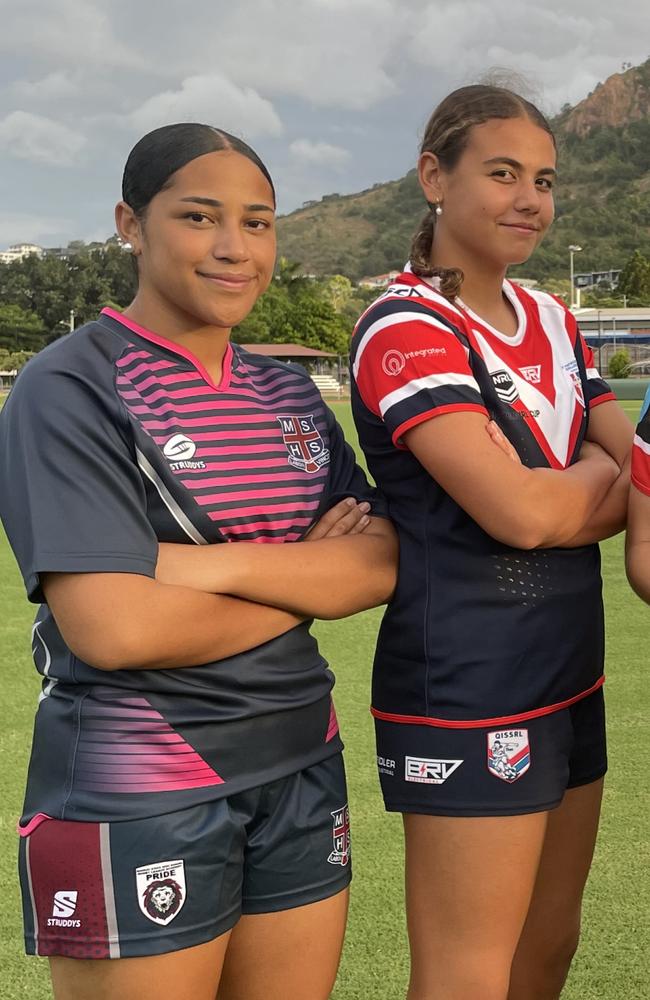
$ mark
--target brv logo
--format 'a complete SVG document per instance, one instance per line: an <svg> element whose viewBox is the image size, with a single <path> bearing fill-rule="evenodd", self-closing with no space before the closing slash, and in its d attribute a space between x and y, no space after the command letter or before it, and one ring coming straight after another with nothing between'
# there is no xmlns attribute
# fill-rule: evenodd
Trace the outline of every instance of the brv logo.
<svg viewBox="0 0 650 1000"><path fill-rule="evenodd" d="M179 433L170 437L163 447L163 453L169 460L179 461L192 459L196 451L197 446L190 438L183 434Z"/></svg>
<svg viewBox="0 0 650 1000"><path fill-rule="evenodd" d="M54 893L52 916L60 918L68 918L74 915L77 905L78 891L74 890L61 890Z"/></svg>
<svg viewBox="0 0 650 1000"><path fill-rule="evenodd" d="M405 756L405 781L434 784L442 784L457 770L464 761L447 759L431 759Z"/></svg>

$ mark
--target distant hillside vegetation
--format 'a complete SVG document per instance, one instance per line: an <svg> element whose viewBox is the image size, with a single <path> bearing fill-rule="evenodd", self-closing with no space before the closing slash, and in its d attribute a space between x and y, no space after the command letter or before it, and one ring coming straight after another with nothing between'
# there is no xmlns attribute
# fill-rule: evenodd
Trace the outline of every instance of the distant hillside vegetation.
<svg viewBox="0 0 650 1000"><path fill-rule="evenodd" d="M516 270L532 278L567 277L569 243L578 243L584 250L576 259L576 270L585 271L621 267L636 248L650 256L650 59L643 64L614 75L574 108L566 107L554 121L559 150L559 179L556 189L556 222L532 260ZM355 280L363 276L380 274L402 266L407 257L411 239L426 207L413 170L400 180L378 185L360 193L346 196L331 195L278 220L279 250L288 259L300 262L303 272L319 275L341 273Z"/></svg>

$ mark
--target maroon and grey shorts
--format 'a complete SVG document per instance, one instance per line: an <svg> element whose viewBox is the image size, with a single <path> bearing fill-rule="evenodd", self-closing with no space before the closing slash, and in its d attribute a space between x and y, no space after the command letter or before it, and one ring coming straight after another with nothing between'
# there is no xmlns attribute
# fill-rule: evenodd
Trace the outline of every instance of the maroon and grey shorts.
<svg viewBox="0 0 650 1000"><path fill-rule="evenodd" d="M232 928L242 914L265 913L294 908L332 896L346 887L351 879L349 818L343 759L341 753L305 770L260 787L180 811L143 819L115 822L79 822L37 817L21 835L19 859L27 954L97 959L157 955L207 942Z"/></svg>

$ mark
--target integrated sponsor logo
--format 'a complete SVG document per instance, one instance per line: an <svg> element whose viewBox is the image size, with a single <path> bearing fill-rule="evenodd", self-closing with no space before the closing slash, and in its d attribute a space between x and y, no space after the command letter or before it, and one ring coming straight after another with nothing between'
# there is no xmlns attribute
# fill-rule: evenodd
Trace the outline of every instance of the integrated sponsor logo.
<svg viewBox="0 0 650 1000"><path fill-rule="evenodd" d="M533 365L531 366L526 366L519 369L522 376L530 383L535 384L539 384L541 380L541 365Z"/></svg>
<svg viewBox="0 0 650 1000"><path fill-rule="evenodd" d="M428 347L402 353L396 349L390 349L384 355L382 361L382 368L385 374L391 376L398 376L403 370L407 361L415 358L438 357L446 356L447 352L446 347Z"/></svg>
<svg viewBox="0 0 650 1000"><path fill-rule="evenodd" d="M383 757L378 755L377 758L377 763L379 772L390 776L394 776L396 767L396 761L392 759Z"/></svg>
<svg viewBox="0 0 650 1000"><path fill-rule="evenodd" d="M139 906L143 915L153 922L162 925L167 925L177 916L184 904L187 894L184 866L183 860L161 862L140 867L135 869L137 898Z"/></svg>
<svg viewBox="0 0 650 1000"><path fill-rule="evenodd" d="M333 841L333 849L327 860L331 864L347 866L350 858L350 824L348 803L331 813L333 820L333 827L332 831Z"/></svg>
<svg viewBox="0 0 650 1000"><path fill-rule="evenodd" d="M382 359L382 368L385 374L391 376L397 376L402 372L405 366L406 362L405 356L399 351L395 349L391 349L386 352Z"/></svg>
<svg viewBox="0 0 650 1000"><path fill-rule="evenodd" d="M299 470L312 474L329 462L330 453L314 423L314 418L313 414L302 416L278 416L277 419L280 424L284 443L288 452L288 463Z"/></svg>
<svg viewBox="0 0 650 1000"><path fill-rule="evenodd" d="M514 729L494 731L487 734L487 763L489 772L498 778L509 783L516 781L526 773L530 767L531 761L530 747L527 729Z"/></svg>
<svg viewBox="0 0 650 1000"><path fill-rule="evenodd" d="M490 373L497 395L505 403L511 404L517 401L520 397L517 389L509 372L504 369Z"/></svg>
<svg viewBox="0 0 650 1000"><path fill-rule="evenodd" d="M47 927L78 928L82 926L81 920L74 917L77 908L78 894L78 890L60 890L55 892L53 899L52 915L47 922Z"/></svg>
<svg viewBox="0 0 650 1000"><path fill-rule="evenodd" d="M181 433L177 433L167 440L163 448L163 453L170 462L170 469L174 471L198 469L205 469L205 462L198 460L193 460L197 448L196 444L192 439Z"/></svg>
<svg viewBox="0 0 650 1000"><path fill-rule="evenodd" d="M443 784L460 766L465 761L449 759L430 759L411 756L405 756L405 781L430 784Z"/></svg>

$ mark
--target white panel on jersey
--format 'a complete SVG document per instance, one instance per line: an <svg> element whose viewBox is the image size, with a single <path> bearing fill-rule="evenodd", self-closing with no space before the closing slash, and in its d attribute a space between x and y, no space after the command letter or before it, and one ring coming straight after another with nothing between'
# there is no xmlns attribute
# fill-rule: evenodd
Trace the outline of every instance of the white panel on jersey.
<svg viewBox="0 0 650 1000"><path fill-rule="evenodd" d="M567 464L570 436L576 405L582 405L571 373L577 369L574 349L565 326L562 312L552 300L548 302L537 300L541 323L552 347L553 379L555 394L555 405L533 383L525 378L518 369L511 369L497 353L478 328L471 328L480 345L480 351L490 372L506 369L511 376L522 402L528 410L538 411L538 415L534 418L554 455L563 466Z"/></svg>
<svg viewBox="0 0 650 1000"><path fill-rule="evenodd" d="M479 394L479 388L477 382L472 376L459 373L446 372L427 376L413 380L388 394L379 401L380 412L383 417L392 406L415 394L423 389L432 388L438 388L450 385L468 385Z"/></svg>
<svg viewBox="0 0 650 1000"><path fill-rule="evenodd" d="M641 450L641 451L650 456L650 444L645 441L637 434L635 434L634 439L634 446Z"/></svg>

